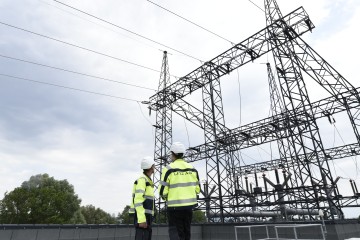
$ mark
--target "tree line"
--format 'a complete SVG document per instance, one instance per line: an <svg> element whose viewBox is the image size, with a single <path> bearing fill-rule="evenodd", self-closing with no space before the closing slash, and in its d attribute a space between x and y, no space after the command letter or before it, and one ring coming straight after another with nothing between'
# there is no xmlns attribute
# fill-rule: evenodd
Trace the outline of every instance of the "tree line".
<svg viewBox="0 0 360 240"><path fill-rule="evenodd" d="M66 180L57 180L47 174L39 174L31 177L28 181L24 181L21 185L10 192L6 192L3 198L0 202L0 223L3 224L132 224L133 222L131 215L129 215L129 206L126 206L121 213L111 215L103 210L92 205L81 206L81 200L75 192L73 186ZM194 211L193 222L201 223L206 221L205 214L200 211ZM166 223L166 216L159 217L158 223Z"/></svg>

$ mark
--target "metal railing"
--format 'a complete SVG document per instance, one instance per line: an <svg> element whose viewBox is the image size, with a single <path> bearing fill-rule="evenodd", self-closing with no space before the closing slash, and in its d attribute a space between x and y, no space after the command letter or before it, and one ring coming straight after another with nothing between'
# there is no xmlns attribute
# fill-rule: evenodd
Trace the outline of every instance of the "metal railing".
<svg viewBox="0 0 360 240"><path fill-rule="evenodd" d="M293 240L291 239L298 240L325 240L325 235L323 230L323 226L320 224L284 224L278 225L271 224L267 225L259 225L239 226L235 226L235 239L238 240L238 229L248 229L249 240L280 240ZM322 238L301 238L298 232L298 229L303 229L305 228L319 228L318 234ZM291 229L289 233L289 230L287 232L288 235L292 235L285 238L281 238L279 232L279 231L283 229ZM256 229L257 236L261 233L267 236L259 238L253 238ZM274 237L270 236L270 232L276 233ZM309 235L313 236L316 235L316 232L312 232Z"/></svg>

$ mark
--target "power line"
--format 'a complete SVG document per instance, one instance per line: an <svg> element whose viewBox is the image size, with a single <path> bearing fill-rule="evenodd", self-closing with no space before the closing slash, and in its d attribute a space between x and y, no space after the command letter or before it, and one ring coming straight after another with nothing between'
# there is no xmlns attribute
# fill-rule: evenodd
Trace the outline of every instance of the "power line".
<svg viewBox="0 0 360 240"><path fill-rule="evenodd" d="M137 102L138 105L141 113L144 119L149 123L151 127L152 137L155 138L154 130L153 125L150 120L146 117L142 110L141 106L139 102Z"/></svg>
<svg viewBox="0 0 360 240"><path fill-rule="evenodd" d="M102 80L113 82L121 84L139 88L155 91L157 90L150 88L133 84L123 82L106 78L101 77L88 74L62 68L56 67L51 66L43 64L30 61L22 59L11 57L0 54L0 57L23 62L35 65L49 68L62 71L76 74L88 77L90 77Z"/></svg>
<svg viewBox="0 0 360 240"><path fill-rule="evenodd" d="M147 0L147 1L160 8L180 18L200 28L220 38L232 44L234 44L233 42L221 36L220 35L213 32L188 19L162 6L149 0Z"/></svg>
<svg viewBox="0 0 360 240"><path fill-rule="evenodd" d="M188 130L187 125L184 117L184 122L187 135L188 142L188 146L191 146L190 141Z"/></svg>
<svg viewBox="0 0 360 240"><path fill-rule="evenodd" d="M45 1L41 0L38 0L41 2L47 5L57 9L73 16L96 25L113 32L122 36L130 39L146 46L154 49L159 50L158 48L159 47L154 47L154 46L139 40L139 39L132 37L129 36L122 33L119 32L121 31L115 31L114 29L110 28L98 23L99 22L92 21L88 19L69 11L61 8L61 7L53 5ZM162 52L165 50L160 50Z"/></svg>
<svg viewBox="0 0 360 240"><path fill-rule="evenodd" d="M358 177L359 171L358 165L356 159L357 158L351 157L354 161L356 169L356 178ZM334 122L333 125L337 132L344 145L345 145L345 142L336 126Z"/></svg>
<svg viewBox="0 0 360 240"><path fill-rule="evenodd" d="M335 146L335 136L336 138L335 133L335 128L334 126L333 137L333 149ZM334 161L331 161L333 165L336 176L339 176L337 173L335 166Z"/></svg>
<svg viewBox="0 0 360 240"><path fill-rule="evenodd" d="M23 31L42 37L58 42L74 47L84 50L103 56L113 59L123 62L139 67L150 70L156 72L161 73L158 70L135 63L116 57L106 54L93 50L92 50L88 48L82 47L78 45L70 43L51 37L41 34L22 28L9 24L5 23L0 21L0 24L13 28Z"/></svg>
<svg viewBox="0 0 360 240"><path fill-rule="evenodd" d="M242 151L240 149L239 151L240 159L243 163L245 167L247 165L243 159L242 155Z"/></svg>
<svg viewBox="0 0 360 240"><path fill-rule="evenodd" d="M265 12L265 11L251 0L249 0L250 2L262 11Z"/></svg>
<svg viewBox="0 0 360 240"><path fill-rule="evenodd" d="M239 100L239 106L240 104L239 111L239 127L241 127L242 121L242 102L241 89L240 78L239 73L239 69L236 69L237 73L238 90Z"/></svg>
<svg viewBox="0 0 360 240"><path fill-rule="evenodd" d="M47 85L58 87L66 89L88 93L97 95L109 97L123 100L137 102L141 102L138 100L132 99L116 96L90 91L85 90L71 87L69 87L61 85L49 83L31 79L14 76L0 73L0 76L3 76L20 80L29 81L35 83Z"/></svg>
<svg viewBox="0 0 360 240"><path fill-rule="evenodd" d="M145 120L149 123L152 128L154 124L146 117L142 110L140 103L138 101L138 105L143 117L144 117Z"/></svg>
<svg viewBox="0 0 360 240"><path fill-rule="evenodd" d="M255 161L260 163L261 161L258 160L248 155L243 152L240 152L240 154L242 154L251 159ZM245 162L244 163L245 165Z"/></svg>
<svg viewBox="0 0 360 240"><path fill-rule="evenodd" d="M106 23L121 29L137 36L159 45L167 48L184 55L193 59L197 60L201 62L205 62L197 58L183 52L175 49L159 42L151 39L147 37L130 30L113 23L96 16L84 11L74 7L66 4L60 1L56 0L54 0L54 1L67 7L82 13L87 15L98 20Z"/></svg>

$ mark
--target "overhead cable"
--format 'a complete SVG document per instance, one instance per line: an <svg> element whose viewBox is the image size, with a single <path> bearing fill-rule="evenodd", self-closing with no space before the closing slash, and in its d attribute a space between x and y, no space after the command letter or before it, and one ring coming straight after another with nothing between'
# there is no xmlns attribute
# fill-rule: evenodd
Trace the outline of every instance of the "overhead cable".
<svg viewBox="0 0 360 240"><path fill-rule="evenodd" d="M336 136L335 131L336 130L334 126L333 137L333 147L332 148L336 147L335 146L335 140ZM331 161L333 165L333 166L336 176L339 176L336 171L335 164L334 166L334 161Z"/></svg>
<svg viewBox="0 0 360 240"><path fill-rule="evenodd" d="M146 41L141 41L137 38L131 37L130 36L115 30L114 29L101 24L98 22L92 21L86 18L64 9L58 6L56 6L45 1L41 0L38 1L42 2L47 5L53 7L57 9L73 16L79 18L83 20L91 23L113 32L122 36L130 39L146 46L154 49L159 50L158 47L156 47L150 44L145 42ZM163 50L160 51L163 52Z"/></svg>
<svg viewBox="0 0 360 240"><path fill-rule="evenodd" d="M88 74L75 71L69 70L63 68L55 67L43 64L30 61L13 57L7 56L0 54L0 57L7 58L13 60L19 61L35 65L49 68L57 70L63 71L80 75L88 77L90 77L103 80L117 83L134 87L150 90L155 91L157 90L150 88L133 84L119 81L101 77Z"/></svg>
<svg viewBox="0 0 360 240"><path fill-rule="evenodd" d="M356 157L352 156L351 158L354 160L356 171L356 177L357 179L360 170L358 166L358 164L356 160ZM344 145L346 145L346 144L340 133L335 124L334 122L333 125L337 132Z"/></svg>
<svg viewBox="0 0 360 240"><path fill-rule="evenodd" d="M8 77L10 78L27 81L40 84L48 85L56 87L58 87L66 89L88 93L97 95L109 97L118 99L123 100L135 102L141 102L138 100L127 98L111 95L96 92L80 89L71 87L55 84L49 83L31 79L14 76L0 73L0 76Z"/></svg>
<svg viewBox="0 0 360 240"><path fill-rule="evenodd" d="M186 122L186 121L184 117L184 122L187 135L188 145L189 146L191 146L189 134Z"/></svg>
<svg viewBox="0 0 360 240"><path fill-rule="evenodd" d="M242 152L239 153L242 154L251 159L257 162L261 162L260 161L246 154L242 151ZM244 164L246 163L244 162L243 162Z"/></svg>
<svg viewBox="0 0 360 240"><path fill-rule="evenodd" d="M265 12L265 11L251 0L249 0L250 2L262 11Z"/></svg>
<svg viewBox="0 0 360 240"><path fill-rule="evenodd" d="M235 44L231 41L223 37L218 34L214 33L214 32L209 30L204 27L203 27L188 19L162 6L149 0L146 0L150 3L170 13L190 23L210 33L234 45Z"/></svg>
<svg viewBox="0 0 360 240"><path fill-rule="evenodd" d="M155 124L151 123L151 122L145 115L143 112L143 111L139 102L137 102L138 104L139 109L143 117L150 125L151 129L152 137L155 138L154 130L153 125Z"/></svg>
<svg viewBox="0 0 360 240"><path fill-rule="evenodd" d="M87 15L100 21L104 22L113 26L121 29L137 36L164 47L172 50L186 56L201 62L203 62L203 61L195 57L178 50L175 49L150 38L137 33L126 28L120 26L109 21L105 20L101 18L79 9L69 5L57 0L53 0L56 2L72 9Z"/></svg>
<svg viewBox="0 0 360 240"><path fill-rule="evenodd" d="M78 45L70 43L51 37L41 34L22 28L9 24L5 23L0 21L0 24L13 28L23 31L42 37L58 42L74 47L84 50L103 56L120 61L129 64L146 69L156 72L161 73L158 70L135 63L116 57L106 54L93 50L88 48L82 47Z"/></svg>

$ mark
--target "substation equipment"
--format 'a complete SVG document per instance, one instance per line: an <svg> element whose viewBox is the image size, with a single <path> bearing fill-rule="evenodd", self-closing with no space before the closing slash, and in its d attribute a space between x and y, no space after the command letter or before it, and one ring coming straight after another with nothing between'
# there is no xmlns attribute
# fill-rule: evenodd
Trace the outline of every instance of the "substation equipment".
<svg viewBox="0 0 360 240"><path fill-rule="evenodd" d="M360 91L348 81L302 39L302 35L312 31L315 27L304 8L300 7L286 15L282 14L276 0L264 0L266 27L199 67L190 73L171 84L167 56L164 52L158 92L150 97L148 104L150 111L156 111L154 159L156 163L155 185L159 185L161 168L167 164L168 152L172 142L172 113L175 113L203 130L204 136L204 144L188 148L186 156L189 162L206 161L206 181L202 183L202 193L199 199L199 209L204 210L210 222L237 222L246 219L261 220L269 218L285 221L290 221L295 219L316 220L321 208L326 219L343 219L344 215L342 209L346 207L359 207L357 200L360 195L354 180L350 180L353 196L341 196L337 185L339 178L334 178L328 162L360 154ZM267 64L271 109L271 116L230 130L225 124L221 89L220 84L221 77L269 53L272 53L275 66L273 72L271 65ZM346 112L357 141L351 144L325 149L322 140L317 122L321 118L328 118L331 123L334 115L342 112ZM241 150L276 141L280 159L248 165L241 165ZM315 102L310 101L304 78L305 74L327 91L328 97ZM197 90L202 91L202 109L198 109L183 98ZM156 204L161 213L166 205L161 199L156 199ZM249 178L255 179L255 183L249 185ZM274 175L272 179L267 175Z"/></svg>

